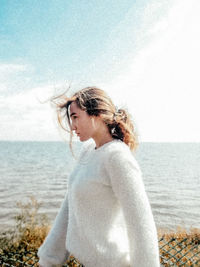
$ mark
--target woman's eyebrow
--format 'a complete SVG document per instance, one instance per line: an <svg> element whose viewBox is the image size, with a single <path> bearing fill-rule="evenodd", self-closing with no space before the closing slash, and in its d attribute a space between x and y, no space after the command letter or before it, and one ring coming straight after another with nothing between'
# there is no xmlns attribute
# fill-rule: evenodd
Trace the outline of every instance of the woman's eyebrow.
<svg viewBox="0 0 200 267"><path fill-rule="evenodd" d="M70 118L71 117L77 113L74 112L70 114Z"/></svg>

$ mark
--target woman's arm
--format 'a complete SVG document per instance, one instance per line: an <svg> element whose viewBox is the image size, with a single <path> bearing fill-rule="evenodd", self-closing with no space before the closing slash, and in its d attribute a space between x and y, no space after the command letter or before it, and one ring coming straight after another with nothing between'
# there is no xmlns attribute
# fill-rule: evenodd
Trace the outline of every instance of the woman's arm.
<svg viewBox="0 0 200 267"><path fill-rule="evenodd" d="M65 198L62 204L59 212L56 218L52 228L50 232L42 245L39 249L38 251L38 255L40 259L39 264L43 267L51 267L57 264L61 264L68 258L69 254L65 247L67 231L68 221L68 195L66 194ZM87 152L87 149L88 145L91 145L90 142L86 142L86 144L83 144L80 150L80 152L78 158L78 162L83 157L85 152ZM69 182L69 179L73 172L69 175L68 180Z"/></svg>
<svg viewBox="0 0 200 267"><path fill-rule="evenodd" d="M111 185L115 195L121 204L127 227L127 232L129 240L130 254L131 267L135 266L140 267L156 267L160 266L159 259L159 255L157 233L151 209L144 186L141 173L139 166L129 150L119 151L112 154L110 159L107 163L107 167L109 174Z"/></svg>
<svg viewBox="0 0 200 267"><path fill-rule="evenodd" d="M44 267L51 267L57 264L61 264L66 260L69 255L69 254L66 250L65 245L67 232L68 218L68 199L67 195L66 195L64 200L59 211L58 215L57 215L52 228L41 247L40 247L38 251L38 255L40 259L39 264Z"/></svg>

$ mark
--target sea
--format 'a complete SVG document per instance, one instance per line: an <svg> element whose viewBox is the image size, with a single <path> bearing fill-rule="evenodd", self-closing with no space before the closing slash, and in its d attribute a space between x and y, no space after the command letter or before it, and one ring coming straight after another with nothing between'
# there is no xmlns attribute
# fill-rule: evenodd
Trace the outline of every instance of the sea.
<svg viewBox="0 0 200 267"><path fill-rule="evenodd" d="M11 229L16 225L15 217L20 211L18 203L24 204L29 203L31 197L37 200L40 205L38 212L41 215L46 215L52 224L65 195L67 191L67 181L69 174L72 170L78 156L82 143L74 141L73 146L75 157L73 157L67 142L11 141L0 141L0 231ZM172 231L182 228L189 230L192 228L200 228L200 143L157 143L145 142L140 144L135 153L135 157L140 165L143 175L143 179L145 187L151 206L157 228Z"/></svg>

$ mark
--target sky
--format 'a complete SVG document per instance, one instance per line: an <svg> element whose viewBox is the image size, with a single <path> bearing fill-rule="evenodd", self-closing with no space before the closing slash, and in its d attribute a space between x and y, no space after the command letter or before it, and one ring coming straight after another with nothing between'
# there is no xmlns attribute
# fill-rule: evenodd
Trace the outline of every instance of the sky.
<svg viewBox="0 0 200 267"><path fill-rule="evenodd" d="M27 0L1 0L0 11L0 140L51 141L63 141L68 134L60 130L56 122L56 115L49 103L40 103L53 95L65 91L70 84L72 93L86 86L97 86L105 90L112 98L116 106L127 108L132 116L141 142L200 142L200 125L199 121L200 107L199 103L200 87L200 26L200 0L105 0L101 1L93 0L88 1L84 0L49 0L45 1Z"/></svg>

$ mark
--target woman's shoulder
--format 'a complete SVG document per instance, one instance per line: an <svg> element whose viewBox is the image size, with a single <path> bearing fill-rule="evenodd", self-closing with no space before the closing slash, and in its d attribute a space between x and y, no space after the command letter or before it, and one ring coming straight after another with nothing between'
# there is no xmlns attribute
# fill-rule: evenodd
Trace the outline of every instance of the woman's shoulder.
<svg viewBox="0 0 200 267"><path fill-rule="evenodd" d="M95 146L94 143L90 138L89 140L82 143L79 154L78 159L79 160L80 160L87 155L93 150Z"/></svg>
<svg viewBox="0 0 200 267"><path fill-rule="evenodd" d="M80 161L83 157L85 159L91 155L99 160L102 158L105 160L112 160L112 158L120 160L127 160L128 158L132 160L135 158L133 153L130 149L129 146L122 141L118 139L114 139L110 142L106 143L97 149L95 149L95 143L94 141L90 139L90 140L84 142L81 147L79 155L79 157Z"/></svg>
<svg viewBox="0 0 200 267"><path fill-rule="evenodd" d="M133 165L138 169L140 169L139 165L133 153L130 149L129 146L120 140L113 141L111 145L107 147L106 152L107 158L107 162L112 165L112 162L116 167L116 164L122 165L126 165L129 164Z"/></svg>
<svg viewBox="0 0 200 267"><path fill-rule="evenodd" d="M107 147L106 152L109 155L115 155L117 154L122 155L120 154L124 155L124 154L128 155L132 155L132 153L128 145L124 143L124 142L118 139L113 139L115 140L111 141L110 145Z"/></svg>

